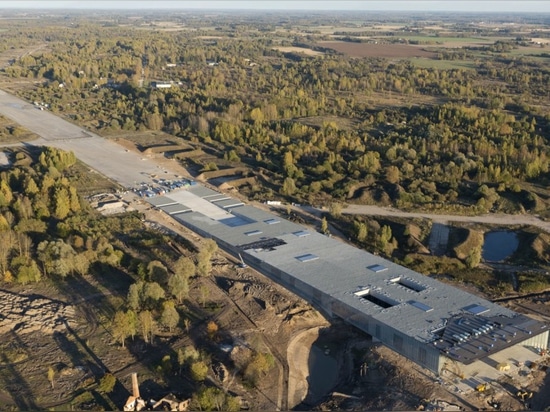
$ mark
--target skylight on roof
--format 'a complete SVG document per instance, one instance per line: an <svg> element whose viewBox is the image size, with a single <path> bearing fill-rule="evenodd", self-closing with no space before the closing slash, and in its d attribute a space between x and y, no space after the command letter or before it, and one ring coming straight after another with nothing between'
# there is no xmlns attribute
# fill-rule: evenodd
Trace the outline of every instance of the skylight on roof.
<svg viewBox="0 0 550 412"><path fill-rule="evenodd" d="M477 315L485 313L489 311L490 309L485 307L481 305L475 304L470 304L462 309L472 314Z"/></svg>
<svg viewBox="0 0 550 412"><path fill-rule="evenodd" d="M409 301L408 303L413 306L425 312L429 312L433 310L433 308L427 305L417 301Z"/></svg>
<svg viewBox="0 0 550 412"><path fill-rule="evenodd" d="M308 236L311 234L308 231L304 230L299 230L301 231L293 232L294 235L298 237L303 237Z"/></svg>
<svg viewBox="0 0 550 412"><path fill-rule="evenodd" d="M271 219L264 220L264 224L265 223L269 225L280 223L280 220L275 219L273 218L269 218Z"/></svg>
<svg viewBox="0 0 550 412"><path fill-rule="evenodd" d="M387 309L394 306L396 306L400 303L386 296L379 294L373 292L368 289L365 290L356 292L355 291L355 295L366 301L370 302L378 306L383 309Z"/></svg>
<svg viewBox="0 0 550 412"><path fill-rule="evenodd" d="M316 260L319 258L317 255L311 254L307 254L305 255L297 256L296 259L303 263L311 261Z"/></svg>
<svg viewBox="0 0 550 412"><path fill-rule="evenodd" d="M388 268L384 266L379 264L375 264L375 265L368 266L367 268L376 273L379 273L388 270Z"/></svg>
<svg viewBox="0 0 550 412"><path fill-rule="evenodd" d="M426 287L416 282L411 279L400 277L398 277L390 281L394 284L398 284L408 289L416 292L420 292L426 289Z"/></svg>
<svg viewBox="0 0 550 412"><path fill-rule="evenodd" d="M262 233L263 232L259 230L255 230L253 231L245 232L245 235L250 236L258 235Z"/></svg>

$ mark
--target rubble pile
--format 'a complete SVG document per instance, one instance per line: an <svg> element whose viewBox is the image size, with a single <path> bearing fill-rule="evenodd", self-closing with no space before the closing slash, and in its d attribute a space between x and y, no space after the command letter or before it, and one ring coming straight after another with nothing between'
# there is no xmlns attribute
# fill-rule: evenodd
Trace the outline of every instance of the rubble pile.
<svg viewBox="0 0 550 412"><path fill-rule="evenodd" d="M52 334L57 331L64 331L66 323L71 324L75 318L74 308L72 306L60 301L53 300L37 295L23 295L0 290L0 333L4 333L14 331L18 333L27 333L38 331L48 334Z"/></svg>

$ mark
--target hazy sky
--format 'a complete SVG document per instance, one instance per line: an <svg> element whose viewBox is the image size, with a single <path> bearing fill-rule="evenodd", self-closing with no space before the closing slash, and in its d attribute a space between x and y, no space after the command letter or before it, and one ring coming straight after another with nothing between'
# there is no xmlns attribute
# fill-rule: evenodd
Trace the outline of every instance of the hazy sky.
<svg viewBox="0 0 550 412"><path fill-rule="evenodd" d="M48 8L63 9L126 9L130 10L147 9L212 9L275 10L386 10L409 11L446 11L497 12L525 12L550 13L550 1L516 0L465 0L461 1L449 0L387 0L383 1L373 0L296 0L292 1L282 0L220 0L216 1L206 0L201 1L191 0L97 0L93 1L85 0L46 0L38 1L16 0L0 0L0 8L44 9Z"/></svg>

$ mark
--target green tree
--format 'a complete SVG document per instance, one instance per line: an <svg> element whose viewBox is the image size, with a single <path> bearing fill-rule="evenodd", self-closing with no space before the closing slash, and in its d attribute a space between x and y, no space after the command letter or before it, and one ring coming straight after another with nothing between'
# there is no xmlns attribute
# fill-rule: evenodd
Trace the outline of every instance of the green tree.
<svg viewBox="0 0 550 412"><path fill-rule="evenodd" d="M160 320L160 324L165 327L168 328L170 333L172 333L172 330L179 324L180 317L175 307L174 302L170 301L166 301L163 305L163 309Z"/></svg>
<svg viewBox="0 0 550 412"><path fill-rule="evenodd" d="M126 320L128 324L128 330L129 334L132 339L133 340L138 330L139 322L138 315L133 310L129 309L126 312Z"/></svg>
<svg viewBox="0 0 550 412"><path fill-rule="evenodd" d="M148 305L153 306L160 300L165 297L165 292L163 288L156 282L146 282L143 288L143 299Z"/></svg>
<svg viewBox="0 0 550 412"><path fill-rule="evenodd" d="M111 333L116 340L120 342L121 345L124 349L125 345L125 341L131 334L131 328L132 326L129 321L127 313L119 310L115 314L114 318L111 324Z"/></svg>
<svg viewBox="0 0 550 412"><path fill-rule="evenodd" d="M197 274L202 277L209 276L212 269L211 259L211 255L207 250L203 249L197 255Z"/></svg>
<svg viewBox="0 0 550 412"><path fill-rule="evenodd" d="M187 279L195 275L196 267L192 260L188 257L183 256L178 259L174 265L174 274L178 274Z"/></svg>
<svg viewBox="0 0 550 412"><path fill-rule="evenodd" d="M329 231L328 226L328 222L325 216L324 215L321 221L321 231L322 233L327 234Z"/></svg>
<svg viewBox="0 0 550 412"><path fill-rule="evenodd" d="M54 209L53 216L58 219L61 220L65 219L71 211L71 203L69 193L65 187L59 187L55 189L53 199Z"/></svg>
<svg viewBox="0 0 550 412"><path fill-rule="evenodd" d="M283 185L281 189L281 194L288 196L293 195L297 190L295 182L293 178L289 177L288 177L284 179Z"/></svg>
<svg viewBox="0 0 550 412"><path fill-rule="evenodd" d="M146 343L152 343L155 332L155 322L153 316L151 312L146 310L139 313L138 317L140 326L141 334L143 338Z"/></svg>
<svg viewBox="0 0 550 412"><path fill-rule="evenodd" d="M144 283L143 281L138 281L130 286L127 298L128 303L129 307L136 311L137 311L141 308Z"/></svg>
<svg viewBox="0 0 550 412"><path fill-rule="evenodd" d="M363 242L366 240L368 233L367 225L363 222L354 221L354 233L356 238L359 242Z"/></svg>
<svg viewBox="0 0 550 412"><path fill-rule="evenodd" d="M149 263L147 267L148 274L150 280L156 282L160 284L166 284L168 276L168 271L166 267L158 260L154 260Z"/></svg>
<svg viewBox="0 0 550 412"><path fill-rule="evenodd" d="M58 239L53 241L44 241L38 244L37 248L38 258L43 265L45 275L46 274L57 275L62 277L66 276L74 270L74 256L76 253L73 248L62 240Z"/></svg>
<svg viewBox="0 0 550 412"><path fill-rule="evenodd" d="M188 280L185 276L180 273L177 273L170 277L168 283L168 287L171 294L175 297L178 304L181 304L183 300L188 296L189 288Z"/></svg>
<svg viewBox="0 0 550 412"><path fill-rule="evenodd" d="M269 371L275 364L274 359L272 355L268 353L256 352L252 357L249 362L245 369L244 374L245 378L254 384L256 384L257 380L263 375Z"/></svg>
<svg viewBox="0 0 550 412"><path fill-rule="evenodd" d="M218 249L217 243L212 239L206 239L203 244L203 250L205 250L210 256L211 259L212 257Z"/></svg>
<svg viewBox="0 0 550 412"><path fill-rule="evenodd" d="M109 373L105 373L102 377L99 382L98 389L99 392L103 393L108 394L112 392L116 384L116 378L113 374Z"/></svg>
<svg viewBox="0 0 550 412"><path fill-rule="evenodd" d="M478 266L480 264L482 255L481 245L476 247L473 247L466 258L465 262L468 268L474 268Z"/></svg>
<svg viewBox="0 0 550 412"><path fill-rule="evenodd" d="M208 366L203 360L196 360L191 363L190 368L190 373L191 377L194 381L201 382L205 380L207 376L209 367Z"/></svg>

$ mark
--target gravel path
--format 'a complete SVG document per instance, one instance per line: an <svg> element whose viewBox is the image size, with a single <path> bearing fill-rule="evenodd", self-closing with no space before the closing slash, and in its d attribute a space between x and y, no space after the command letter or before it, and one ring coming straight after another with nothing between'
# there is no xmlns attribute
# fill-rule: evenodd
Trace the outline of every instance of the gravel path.
<svg viewBox="0 0 550 412"><path fill-rule="evenodd" d="M462 222L481 223L497 225L530 225L538 227L550 233L550 222L544 221L533 215L488 214L473 216L451 215L443 214L427 213L407 212L392 208L383 207L368 205L350 205L341 212L344 214L355 214L366 215L389 216L412 218L422 218L429 219L437 223L458 222Z"/></svg>

